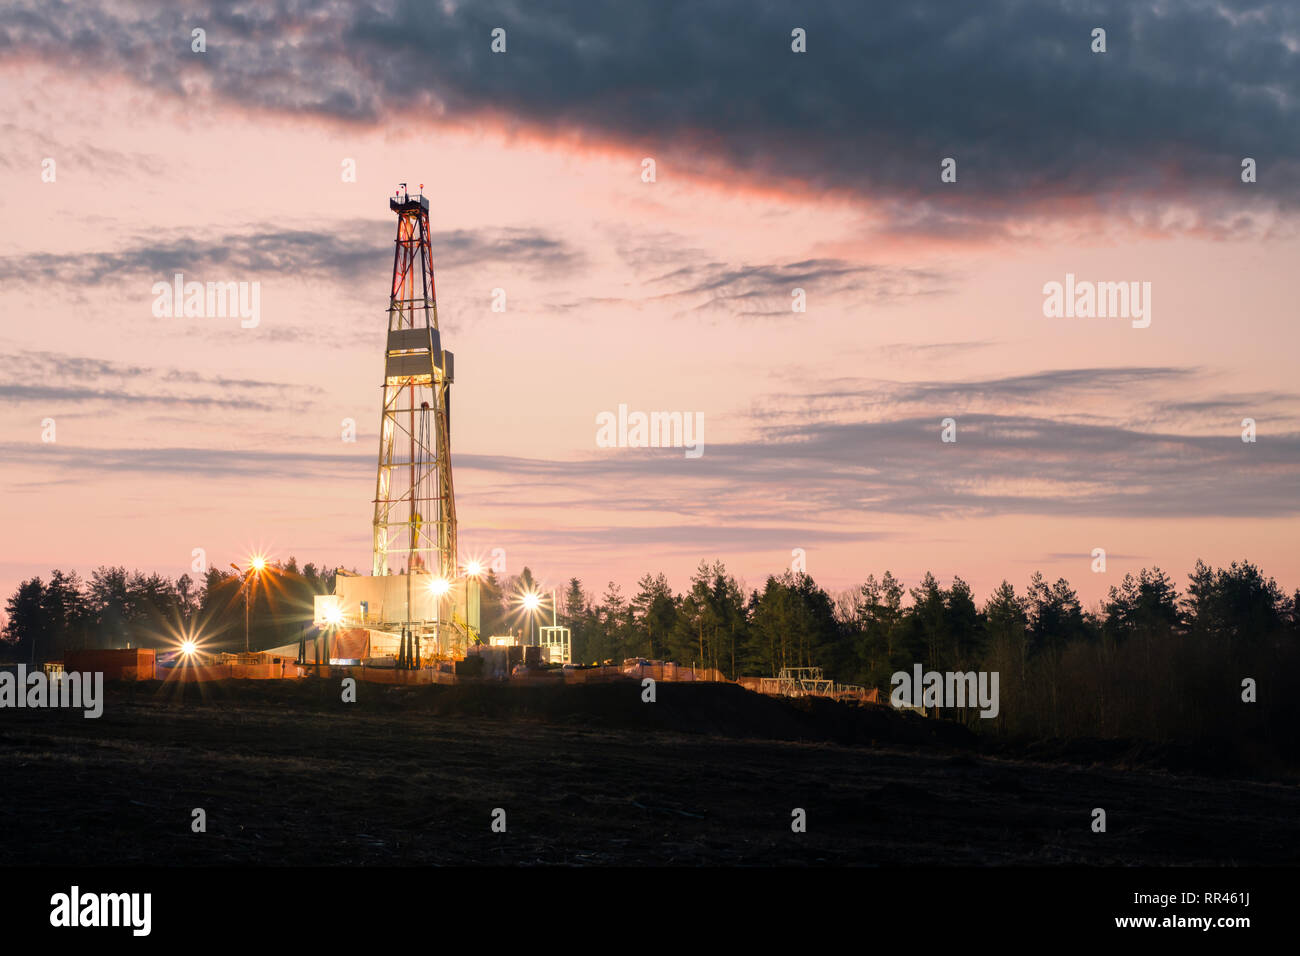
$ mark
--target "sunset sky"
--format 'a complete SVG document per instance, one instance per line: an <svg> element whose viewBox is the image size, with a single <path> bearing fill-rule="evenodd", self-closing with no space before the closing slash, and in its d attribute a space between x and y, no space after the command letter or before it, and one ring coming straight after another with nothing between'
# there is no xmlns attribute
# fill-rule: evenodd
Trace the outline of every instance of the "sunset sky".
<svg viewBox="0 0 1300 956"><path fill-rule="evenodd" d="M1289 590L1300 584L1300 422L1296 286L1300 248L1300 8L1294 4L818 4L704 0L694 3L254 4L6 3L0 13L0 482L0 592L31 575L114 563L179 576L200 547L219 568L259 547L275 557L368 568L396 183L422 184L429 199L443 343L456 353L452 441L462 558L504 547L510 574L527 565L550 587L577 575L594 591L661 569L680 590L699 561L720 559L751 589L804 548L810 575L833 591L888 569L912 586L925 571L966 578L981 600L1005 577L1022 590L1033 570L1069 578L1089 604L1138 567L1160 565L1182 586L1194 561L1253 560ZM619 407L704 414L704 451L596 447L596 415ZM261 319L154 317L152 287L179 272L188 280L261 283ZM1151 283L1151 321L1045 317L1043 285L1078 280ZM957 182L940 182L942 158L956 158ZM1107 573L1089 571L1096 547L1108 551ZM957 442L940 442L945 417L957 420ZM807 53L791 51L793 28L806 29ZM1242 418L1257 421L1258 441L1242 442ZM1257 183L1242 183L1244 157L1256 160ZM357 442L342 441L342 419L356 419ZM507 31L506 53L490 50L495 27ZM1106 29L1106 53L1091 52L1095 27ZM793 289L806 290L807 312L791 311ZM506 312L490 311L495 288L506 290ZM206 52L192 52L193 29L206 30Z"/></svg>

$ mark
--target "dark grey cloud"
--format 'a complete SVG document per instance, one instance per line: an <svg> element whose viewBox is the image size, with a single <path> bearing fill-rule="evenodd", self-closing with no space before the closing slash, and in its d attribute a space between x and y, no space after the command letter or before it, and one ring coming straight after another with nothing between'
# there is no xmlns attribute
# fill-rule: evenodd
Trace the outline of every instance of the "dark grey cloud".
<svg viewBox="0 0 1300 956"><path fill-rule="evenodd" d="M1299 6L1282 2L1044 2L946 0L882 5L725 0L596 4L574 0L310 5L294 0L265 3L137 6L28 0L0 11L0 57L38 56L98 78L110 70L178 96L207 96L206 89L252 107L314 114L348 122L379 122L398 112L461 121L488 116L633 144L664 160L659 176L727 171L810 188L885 197L888 221L896 231L961 236L999 231L1004 218L1036 203L1090 197L1102 211L1158 223L1153 204L1171 199L1200 206L1207 225L1231 232L1246 213L1276 206L1293 213L1300 198ZM1258 159L1261 181L1247 190L1238 180L1242 156ZM939 159L958 158L958 185L939 183ZM208 53L190 53L190 30L199 23L207 30ZM808 53L792 54L789 34L796 25L807 30ZM491 53L490 31L499 25L508 32L508 53ZM1094 27L1107 29L1108 52L1094 55L1089 48ZM205 72L204 92L188 92L182 76L195 69Z"/></svg>

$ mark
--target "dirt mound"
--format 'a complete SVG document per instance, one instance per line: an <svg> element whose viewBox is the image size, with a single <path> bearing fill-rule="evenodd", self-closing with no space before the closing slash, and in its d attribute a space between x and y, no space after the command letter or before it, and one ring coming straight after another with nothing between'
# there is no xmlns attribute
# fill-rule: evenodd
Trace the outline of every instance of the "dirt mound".
<svg viewBox="0 0 1300 956"><path fill-rule="evenodd" d="M224 681L205 684L201 693L193 687L175 688L155 684L120 685L130 696L174 696L178 703L235 703L242 706L273 706L290 704L336 712L355 706L367 712L400 711L454 717L533 720L589 727L674 732L741 738L853 744L929 745L958 748L974 747L976 737L964 727L950 722L928 720L883 706L847 704L820 698L787 699L760 695L734 684L658 682L655 703L644 703L639 680L567 685L557 682L531 684L466 682L454 685L398 686L358 683L358 704L342 704L337 680L306 681Z"/></svg>
<svg viewBox="0 0 1300 956"><path fill-rule="evenodd" d="M656 704L642 704L638 682L599 686L512 686L402 687L362 683L357 704L341 704L338 681L249 681L181 688L119 683L108 687L102 718L88 721L77 710L9 710L0 722L0 828L14 838L0 841L0 863L68 867L172 864L233 866L498 865L746 866L1119 865L1293 864L1300 841L1300 789L1186 776L987 759L976 750L900 745L902 740L941 741L953 725L881 709L765 698L736 687L659 684ZM1091 832L1086 810L1106 806L1110 827L1104 841ZM206 809L208 830L198 838L189 825L193 807ZM509 811L508 832L490 828L497 807ZM825 740L876 741L887 746L836 747ZM795 809L806 811L807 832L791 831Z"/></svg>

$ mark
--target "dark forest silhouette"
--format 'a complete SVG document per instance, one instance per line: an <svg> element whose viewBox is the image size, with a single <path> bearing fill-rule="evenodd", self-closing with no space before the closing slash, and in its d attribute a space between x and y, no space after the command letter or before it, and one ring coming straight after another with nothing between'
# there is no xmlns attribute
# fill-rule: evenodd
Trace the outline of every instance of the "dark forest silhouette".
<svg viewBox="0 0 1300 956"><path fill-rule="evenodd" d="M1300 593L1289 595L1249 561L1214 569L1198 561L1182 590L1158 567L1125 576L1095 611L1084 608L1067 580L1033 575L1024 593L1005 580L981 605L960 576L945 587L929 572L911 588L889 573L832 596L803 572L769 576L760 589L745 590L721 563L700 563L685 593L674 593L663 574L643 576L629 598L612 582L598 599L575 577L558 594L560 621L572 628L575 659L587 663L642 657L715 667L726 676L773 675L784 666L819 666L836 681L877 687L888 700L891 674L918 664L935 671L998 671L1002 704L996 720L984 721L972 710L944 712L981 731L1039 738L1121 737L1193 741L1230 750L1251 763L1296 759L1300 716ZM183 635L194 634L211 650L241 650L244 638L244 614L239 576L211 568L199 581L100 567L87 579L61 571L24 581L7 601L4 655L13 660L59 659L66 650L87 647L174 647ZM335 574L292 560L270 568L252 594L251 644L254 649L294 642L310 628L313 595L332 592ZM513 596L537 584L528 568L504 581L489 572L483 584L483 634L517 632L529 625ZM1243 701L1243 680L1257 683L1255 703Z"/></svg>

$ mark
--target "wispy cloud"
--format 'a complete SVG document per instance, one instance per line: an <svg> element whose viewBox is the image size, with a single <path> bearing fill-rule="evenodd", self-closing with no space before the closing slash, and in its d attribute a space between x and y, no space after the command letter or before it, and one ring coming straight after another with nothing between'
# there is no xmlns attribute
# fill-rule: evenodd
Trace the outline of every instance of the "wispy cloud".
<svg viewBox="0 0 1300 956"><path fill-rule="evenodd" d="M834 259L810 259L791 263L734 266L717 262L684 266L650 280L650 285L672 288L667 296L684 300L697 299L694 310L722 309L740 317L787 316L791 314L792 293L796 288L825 299L854 292L854 301L860 303L907 297L943 291L945 277L931 270L883 267Z"/></svg>
<svg viewBox="0 0 1300 956"><path fill-rule="evenodd" d="M42 252L0 257L0 281L37 283L54 281L92 284L137 278L168 279L177 271L201 281L222 276L272 273L285 276L327 277L341 282L383 274L391 265L392 228L387 222L356 220L323 227L319 231L266 228L208 238L178 231L163 237L129 241L117 250L50 253ZM495 230L455 230L432 234L431 245L437 250L439 270L466 269L490 263L505 263L518 270L570 271L582 262L582 254L562 240L531 229L507 228Z"/></svg>
<svg viewBox="0 0 1300 956"><path fill-rule="evenodd" d="M1256 443L1243 443L1232 421L1214 433L1196 435L1109 420L1069 421L1047 415L972 410L959 414L957 442L940 442L940 421L933 413L858 419L778 421L755 415L752 439L710 443L702 459L687 461L672 449L614 449L567 461L496 455L453 455L454 468L486 474L485 501L528 498L539 506L617 509L621 500L652 499L659 514L744 514L754 526L806 521L808 513L835 520L873 515L1022 515L1152 517L1262 517L1300 514L1300 430L1276 428ZM13 465L55 461L72 472L185 473L199 466L208 476L277 475L359 476L373 467L369 455L197 448L98 449L91 456L78 449L12 443L1 450ZM1087 382L1098 389L1123 381L1176 380L1185 369L1069 369L945 386L994 406L997 400L1018 402L1028 396L1064 402ZM897 400L934 399L928 383L896 383Z"/></svg>
<svg viewBox="0 0 1300 956"><path fill-rule="evenodd" d="M283 394L321 394L320 387L206 373L200 370L153 366L38 350L0 353L0 369L13 370L0 384L0 397L11 403L105 403L126 406L156 406L178 408L220 408L263 412L286 407Z"/></svg>
<svg viewBox="0 0 1300 956"><path fill-rule="evenodd" d="M28 384L0 384L0 399L13 403L98 402L127 405L152 405L170 407L209 407L263 411L270 411L276 406L264 401L215 395L179 395L81 387Z"/></svg>

